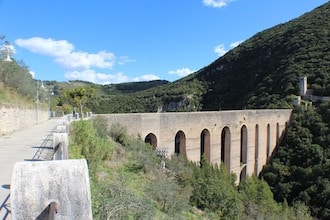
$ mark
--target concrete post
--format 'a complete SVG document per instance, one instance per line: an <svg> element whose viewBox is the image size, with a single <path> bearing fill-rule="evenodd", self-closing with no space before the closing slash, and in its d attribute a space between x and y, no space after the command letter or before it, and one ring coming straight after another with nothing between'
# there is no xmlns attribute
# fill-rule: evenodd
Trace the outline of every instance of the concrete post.
<svg viewBox="0 0 330 220"><path fill-rule="evenodd" d="M85 159L77 160L46 161L30 162L17 162L14 167L11 180L11 194L12 220L31 219L36 219L42 216L44 220L53 217L56 219L92 219L91 198L89 178L87 163Z"/></svg>
<svg viewBox="0 0 330 220"><path fill-rule="evenodd" d="M66 133L54 133L53 136L53 140L54 158L52 159L57 160L64 160L68 159L68 134Z"/></svg>
<svg viewBox="0 0 330 220"><path fill-rule="evenodd" d="M56 130L58 131L56 132L63 133L67 133L67 126L65 125L57 125Z"/></svg>

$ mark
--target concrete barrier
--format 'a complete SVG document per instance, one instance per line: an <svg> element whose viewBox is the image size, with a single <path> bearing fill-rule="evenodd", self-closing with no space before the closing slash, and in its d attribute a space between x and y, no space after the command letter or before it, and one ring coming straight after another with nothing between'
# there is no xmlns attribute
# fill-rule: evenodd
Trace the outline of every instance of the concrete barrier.
<svg viewBox="0 0 330 220"><path fill-rule="evenodd" d="M31 219L92 219L91 199L89 177L87 163L85 159L77 160L40 161L36 162L17 162L14 167L11 180L11 194L12 220Z"/></svg>
<svg viewBox="0 0 330 220"><path fill-rule="evenodd" d="M53 143L54 155L53 159L56 160L65 160L69 158L68 155L68 134L66 133L54 133L53 136Z"/></svg>
<svg viewBox="0 0 330 220"><path fill-rule="evenodd" d="M56 132L63 133L67 133L67 125L57 125L56 130L58 131Z"/></svg>

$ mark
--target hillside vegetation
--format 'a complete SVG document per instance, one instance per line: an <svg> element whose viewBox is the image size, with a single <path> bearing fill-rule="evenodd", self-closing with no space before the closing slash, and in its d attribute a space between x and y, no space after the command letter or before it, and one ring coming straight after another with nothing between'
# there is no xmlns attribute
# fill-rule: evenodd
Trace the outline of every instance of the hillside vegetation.
<svg viewBox="0 0 330 220"><path fill-rule="evenodd" d="M97 117L90 121L82 121L72 122L70 133L70 158L86 158L88 161L91 185L94 219L229 219L302 219L306 220L311 219L307 206L297 202L292 209L286 203L280 204L275 202L271 191L266 182L255 177L250 178L239 186L235 186L235 176L227 173L226 168L208 164L205 158L200 164L193 163L178 155L173 155L171 160L166 159L166 169L161 168L161 159L151 147L139 139L127 135L126 129L118 125L108 128L105 119L101 117Z"/></svg>
<svg viewBox="0 0 330 220"><path fill-rule="evenodd" d="M17 107L17 106L24 107L30 107L35 106L33 100L36 96L37 92L36 82L33 79L27 67L22 63L18 63L15 61L10 62L6 62L0 59L0 105L12 106Z"/></svg>
<svg viewBox="0 0 330 220"><path fill-rule="evenodd" d="M300 109L295 109L293 116L292 124L289 127L284 139L271 162L265 166L260 176L268 182L274 194L274 198L280 202L286 201L291 205L299 201L309 206L313 216L319 219L330 219L330 125L330 102L321 104L318 108L313 108L307 111Z"/></svg>
<svg viewBox="0 0 330 220"><path fill-rule="evenodd" d="M330 50L329 45L330 3L326 3L320 7L291 21L258 33L225 55L204 68L189 76L175 82L127 94L104 94L100 96L94 111L102 113L127 112L185 111L258 108L294 108L292 102L295 96L299 94L299 77L307 76L309 89L313 90L313 95L330 96ZM261 175L269 184L276 200L293 206L298 202L306 204L311 211L313 216L320 219L330 219L330 183L329 179L330 155L330 102L314 103L314 106L307 108L303 105L294 109L293 120L282 143L278 148L272 161L266 166Z"/></svg>
<svg viewBox="0 0 330 220"><path fill-rule="evenodd" d="M203 96L202 104L204 109L231 109L254 108L289 108L293 99L293 95L298 95L299 85L299 77L303 76L307 76L310 89L313 89L315 95L330 95L330 77L329 73L330 63L329 33L330 27L330 3L327 3L313 11L291 21L274 27L256 34L228 53L194 75L189 77L208 83L207 91Z"/></svg>

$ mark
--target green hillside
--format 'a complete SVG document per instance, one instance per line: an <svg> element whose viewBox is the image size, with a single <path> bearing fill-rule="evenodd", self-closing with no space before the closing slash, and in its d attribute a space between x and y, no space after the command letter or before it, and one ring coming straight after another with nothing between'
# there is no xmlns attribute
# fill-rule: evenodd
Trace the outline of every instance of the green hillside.
<svg viewBox="0 0 330 220"><path fill-rule="evenodd" d="M31 108L35 107L35 103L37 91L36 83L33 79L27 67L22 63L17 62L14 60L11 62L7 62L0 59L0 106L5 105L3 106L18 107Z"/></svg>
<svg viewBox="0 0 330 220"><path fill-rule="evenodd" d="M299 76L308 76L309 88L313 89L315 95L330 95L330 77L329 73L330 63L329 33L330 27L330 2L311 12L291 21L258 33L228 53L200 71L191 77L208 83L208 88L207 92L203 97L202 103L204 109L231 109L254 108L268 108L279 107L288 108L292 100L292 95L298 95L299 81Z"/></svg>
<svg viewBox="0 0 330 220"><path fill-rule="evenodd" d="M107 94L123 94L132 93L149 89L155 87L163 85L170 83L169 82L165 80L156 80L152 81L134 82L123 83L117 84L111 84L103 86L104 92Z"/></svg>
<svg viewBox="0 0 330 220"><path fill-rule="evenodd" d="M206 67L187 77L166 85L154 87L146 90L123 94L108 93L99 99L99 108L94 111L103 113L124 112L185 111L255 108L291 108L294 96L298 95L299 85L299 77L307 75L309 88L314 90L314 95L330 95L330 79L329 72L330 64L329 33L330 27L329 8L330 2L293 20L258 33Z"/></svg>

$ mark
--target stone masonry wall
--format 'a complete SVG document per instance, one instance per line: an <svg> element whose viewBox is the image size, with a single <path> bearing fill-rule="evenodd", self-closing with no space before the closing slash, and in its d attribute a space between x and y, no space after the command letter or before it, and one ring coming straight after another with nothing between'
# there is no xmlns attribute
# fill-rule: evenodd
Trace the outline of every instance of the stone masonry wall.
<svg viewBox="0 0 330 220"><path fill-rule="evenodd" d="M280 141L286 129L291 117L291 109L265 109L261 110L248 110L226 111L202 112L161 113L152 113L118 114L102 115L108 119L109 128L113 124L118 123L127 128L127 132L143 139L149 134L155 135L156 145L169 149L169 156L175 152L175 138L179 131L184 137L185 153L188 159L195 161L199 161L201 156L201 135L204 130L208 135L208 142L205 146L205 152L209 152L209 158L210 162L219 164L221 160L222 143L226 142L229 149L227 157L228 159L227 168L239 176L244 170L244 175L250 175L254 173L259 173ZM228 137L222 140L222 130L228 129ZM242 155L246 158L243 165L240 160ZM246 141L241 141L243 135ZM247 130L242 134L242 129ZM240 149L244 148L244 152Z"/></svg>
<svg viewBox="0 0 330 220"><path fill-rule="evenodd" d="M39 117L39 123L45 121L49 119L49 115L48 111L39 110L38 115L36 109L28 109L9 107L2 106L1 108L0 106L0 135L4 135L14 131L20 130L29 127L31 127L37 124L38 119Z"/></svg>

